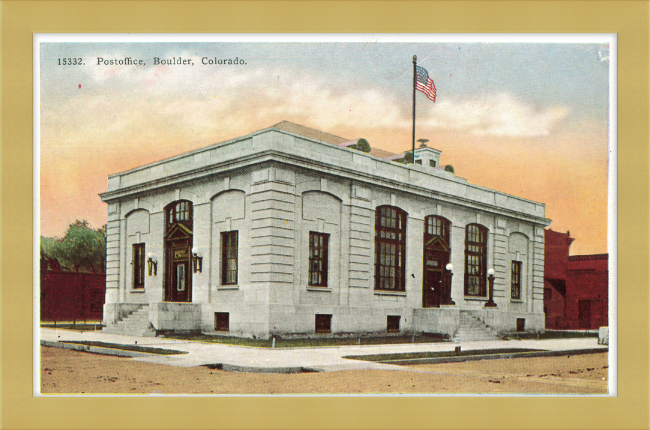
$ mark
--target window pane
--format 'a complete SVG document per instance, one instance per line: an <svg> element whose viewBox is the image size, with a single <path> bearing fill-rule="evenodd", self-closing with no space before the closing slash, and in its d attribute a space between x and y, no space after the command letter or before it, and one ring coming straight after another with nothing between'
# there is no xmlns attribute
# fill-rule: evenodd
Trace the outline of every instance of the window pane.
<svg viewBox="0 0 650 430"><path fill-rule="evenodd" d="M176 281L177 291L185 291L185 266L184 264L180 264L175 268L177 268L176 273Z"/></svg>
<svg viewBox="0 0 650 430"><path fill-rule="evenodd" d="M238 232L232 232L222 233L222 284L237 284L238 255Z"/></svg>
<svg viewBox="0 0 650 430"><path fill-rule="evenodd" d="M133 288L144 288L145 253L144 250L145 244L134 244L133 247Z"/></svg>
<svg viewBox="0 0 650 430"><path fill-rule="evenodd" d="M485 270L487 262L487 228L477 225L468 225L466 228L466 246L465 250L466 262L465 273L466 271L465 290L466 295L471 295L486 296L486 274ZM443 226L441 231L445 231Z"/></svg>
<svg viewBox="0 0 650 430"><path fill-rule="evenodd" d="M511 298L515 299L519 299L521 295L521 262L513 261L511 263Z"/></svg>
<svg viewBox="0 0 650 430"><path fill-rule="evenodd" d="M404 243L406 223L405 213L398 208L382 206L376 209L376 216L375 259L376 263L375 282L375 289L381 289L398 290L403 291L403 282L397 280L404 278L403 270L404 271L402 259L404 254L405 243Z"/></svg>
<svg viewBox="0 0 650 430"><path fill-rule="evenodd" d="M327 286L327 247L329 235L323 233L309 232L309 264L308 285L313 286Z"/></svg>

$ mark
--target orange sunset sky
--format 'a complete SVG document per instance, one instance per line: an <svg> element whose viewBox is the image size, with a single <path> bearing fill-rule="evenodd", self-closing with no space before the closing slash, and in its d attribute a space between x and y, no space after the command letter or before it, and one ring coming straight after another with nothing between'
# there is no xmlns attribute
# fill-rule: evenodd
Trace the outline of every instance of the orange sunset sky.
<svg viewBox="0 0 650 430"><path fill-rule="evenodd" d="M360 37L351 42L306 43L235 41L170 43L138 42L40 42L40 235L62 237L70 223L85 218L94 228L106 224L107 208L97 195L106 190L108 175L253 132L286 120L348 138L366 138L373 147L397 153L411 149L412 117L412 56L418 55L418 65L427 69L439 92L435 104L418 92L416 137L429 139L428 145L442 151L441 163L454 165L456 174L469 182L546 204L546 217L552 219L551 229L562 232L570 231L574 239L571 254L607 253L609 83L611 63L605 59L614 47L600 39L553 43L543 39L513 43L463 39L438 41L434 36L397 39ZM155 59L173 60L189 60L186 65L155 65ZM106 65L106 61L129 59L143 62L138 65ZM202 64L213 59L236 59L244 64ZM78 58L80 65L59 65L61 59Z"/></svg>

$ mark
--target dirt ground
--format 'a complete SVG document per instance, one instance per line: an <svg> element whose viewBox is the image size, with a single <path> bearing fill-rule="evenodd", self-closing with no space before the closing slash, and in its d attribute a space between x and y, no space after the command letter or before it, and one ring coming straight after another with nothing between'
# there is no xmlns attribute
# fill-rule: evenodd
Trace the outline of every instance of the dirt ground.
<svg viewBox="0 0 650 430"><path fill-rule="evenodd" d="M509 393L607 394L607 353L568 356L476 361L457 363L402 366L403 371L381 370L370 370L291 374L265 374L225 372L204 367L184 368L139 362L126 358L99 355L55 348L41 347L41 385L43 394L65 393L140 394L156 393L167 394L386 394L408 393L429 394L478 393L502 394Z"/></svg>

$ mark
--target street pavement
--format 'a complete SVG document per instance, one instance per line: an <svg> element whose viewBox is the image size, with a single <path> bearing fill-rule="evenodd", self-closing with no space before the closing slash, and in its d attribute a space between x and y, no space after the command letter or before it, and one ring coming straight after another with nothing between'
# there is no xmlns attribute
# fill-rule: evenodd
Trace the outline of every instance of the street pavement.
<svg viewBox="0 0 650 430"><path fill-rule="evenodd" d="M608 346L598 345L597 338L530 340L425 343L419 344L363 345L296 348L262 348L198 342L156 337L139 337L109 334L98 331L79 331L49 328L40 328L40 340L52 342L97 341L99 342L161 348L188 352L180 355L139 354L131 360L182 367L209 365L221 366L224 370L269 373L288 373L308 370L319 371L327 371L375 369L403 370L402 366L347 359L342 356L418 352L432 352L453 351L459 345L463 350L523 348L550 351L563 351L568 353L594 349L608 350Z"/></svg>

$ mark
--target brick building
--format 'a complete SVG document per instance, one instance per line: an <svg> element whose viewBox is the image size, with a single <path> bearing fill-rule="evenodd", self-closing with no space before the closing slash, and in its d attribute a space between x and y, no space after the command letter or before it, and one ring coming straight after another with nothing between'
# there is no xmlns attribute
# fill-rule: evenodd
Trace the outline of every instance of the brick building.
<svg viewBox="0 0 650 430"><path fill-rule="evenodd" d="M569 256L569 248L574 239L570 237L570 233L560 233L547 229L545 233L545 242L544 311L546 315L546 329L594 329L608 325L608 254L602 254Z"/></svg>
<svg viewBox="0 0 650 430"><path fill-rule="evenodd" d="M84 273L63 271L57 260L41 253L40 290L40 320L44 322L60 322L101 321L103 317L103 308L105 296L106 277L104 273Z"/></svg>

